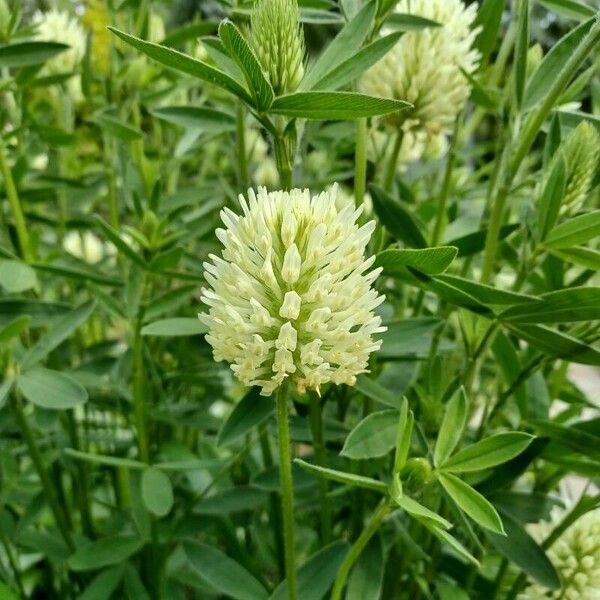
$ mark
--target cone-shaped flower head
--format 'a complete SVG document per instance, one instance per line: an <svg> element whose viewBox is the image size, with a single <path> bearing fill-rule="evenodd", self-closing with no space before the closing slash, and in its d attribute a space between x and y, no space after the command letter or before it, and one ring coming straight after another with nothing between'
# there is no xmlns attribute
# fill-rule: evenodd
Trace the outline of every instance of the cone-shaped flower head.
<svg viewBox="0 0 600 600"><path fill-rule="evenodd" d="M370 353L378 349L381 343L372 336L386 330L373 311L385 299L371 286L381 269L369 271L375 258L365 259L364 250L376 224L372 222L359 226L356 221L361 212L350 205L341 210L336 209L335 197L337 190L335 185L331 190L312 197L308 190L299 190L268 192L263 188L248 191L248 200L240 196L243 215L238 215L226 208L221 215L226 228L215 231L224 247L221 257L210 255L211 262L205 263L205 277L210 287L203 290L202 299L210 311L199 318L210 327L206 339L212 346L215 359L228 361L237 378L246 385L261 386L263 395L269 395L285 381L292 382L302 394L307 388L317 390L326 383L354 385L357 374L366 371Z"/></svg>
<svg viewBox="0 0 600 600"><path fill-rule="evenodd" d="M581 600L600 600L600 510L595 510L586 514L569 527L547 551L547 555L559 574L561 581L560 589L551 591L536 584L530 586L526 589L523 597L528 600L548 599Z"/></svg>
<svg viewBox="0 0 600 600"><path fill-rule="evenodd" d="M86 11L82 17L82 22L85 27L91 34L91 56L93 68L98 72L102 74L108 74L110 67L110 56L112 45L112 37L110 32L107 28L110 23L109 5L103 0L85 0Z"/></svg>
<svg viewBox="0 0 600 600"><path fill-rule="evenodd" d="M278 95L293 92L298 86L304 74L303 60L304 56L304 40L299 18L299 12L297 0L256 0L251 16L251 31L250 42L258 59L269 79L274 91Z"/></svg>
<svg viewBox="0 0 600 600"><path fill-rule="evenodd" d="M479 54L472 47L477 31L470 28L476 16L477 4L472 2L467 8L461 0L400 0L396 7L396 12L413 14L435 21L442 26L405 33L391 51L363 75L362 89L370 95L406 100L414 105L414 109L395 117L395 125L401 125L410 136L407 141L413 144L418 142L423 152L430 143L443 148L440 138L449 133L455 118L470 95L470 84L460 69L472 74L478 66Z"/></svg>
<svg viewBox="0 0 600 600"><path fill-rule="evenodd" d="M576 212L585 200L600 165L600 136L594 126L587 121L583 121L575 128L567 138L564 145L564 155L567 167L567 175L565 193L562 204L564 212Z"/></svg>

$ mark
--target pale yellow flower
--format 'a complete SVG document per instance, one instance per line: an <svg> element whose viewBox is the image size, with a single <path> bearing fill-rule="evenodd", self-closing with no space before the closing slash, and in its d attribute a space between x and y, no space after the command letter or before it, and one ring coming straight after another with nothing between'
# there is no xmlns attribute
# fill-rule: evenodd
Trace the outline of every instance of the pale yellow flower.
<svg viewBox="0 0 600 600"><path fill-rule="evenodd" d="M354 385L357 374L366 372L370 353L378 349L382 343L373 336L385 330L374 310L384 299L372 286L381 269L369 271L375 258L365 259L364 250L375 226L373 221L361 226L355 223L361 211L349 205L339 211L336 205L337 190L335 185L331 190L312 197L308 190L299 190L268 192L263 188L248 191L248 201L241 195L242 216L226 208L221 214L225 227L215 232L224 246L221 257L213 255L205 265L205 277L209 287L203 290L202 301L209 306L209 313L199 317L210 328L206 338L213 348L215 360L229 362L234 373L243 384L261 386L263 395L269 395L287 380L302 393L308 388L317 390L326 383Z"/></svg>

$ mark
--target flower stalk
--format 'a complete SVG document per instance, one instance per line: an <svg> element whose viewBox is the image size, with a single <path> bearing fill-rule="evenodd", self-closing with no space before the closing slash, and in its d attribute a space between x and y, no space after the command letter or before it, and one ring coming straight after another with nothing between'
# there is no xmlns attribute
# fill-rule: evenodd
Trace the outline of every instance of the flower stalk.
<svg viewBox="0 0 600 600"><path fill-rule="evenodd" d="M288 600L297 600L297 583L295 561L295 534L293 500L293 488L290 435L289 430L288 400L285 386L281 386L276 395L277 428L278 428L280 480L283 518L285 569L288 593Z"/></svg>

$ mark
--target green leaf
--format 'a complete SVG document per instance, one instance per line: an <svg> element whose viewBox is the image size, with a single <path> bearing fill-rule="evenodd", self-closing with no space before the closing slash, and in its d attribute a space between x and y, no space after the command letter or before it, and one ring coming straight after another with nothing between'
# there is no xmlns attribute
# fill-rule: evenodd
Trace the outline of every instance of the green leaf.
<svg viewBox="0 0 600 600"><path fill-rule="evenodd" d="M479 566L479 561L455 538L451 534L444 530L431 525L424 523L433 534L441 540L451 546L457 553L468 561L477 566Z"/></svg>
<svg viewBox="0 0 600 600"><path fill-rule="evenodd" d="M409 514L420 522L427 521L442 529L449 529L453 526L450 522L406 495L394 495L393 498L394 502Z"/></svg>
<svg viewBox="0 0 600 600"><path fill-rule="evenodd" d="M146 263L142 257L138 255L136 251L131 248L128 243L123 240L118 232L98 215L94 215L94 222L97 223L104 234L120 253L124 255L137 265L143 268L146 268Z"/></svg>
<svg viewBox="0 0 600 600"><path fill-rule="evenodd" d="M235 25L230 21L222 21L219 27L219 36L228 52L242 71L247 83L253 94L255 102L255 106L259 112L264 112L270 107L274 97L274 93L271 84L265 76L258 60L252 50Z"/></svg>
<svg viewBox="0 0 600 600"><path fill-rule="evenodd" d="M481 494L454 475L447 473L439 473L439 480L444 489L459 507L470 517L481 526L495 533L504 534L502 522L496 510Z"/></svg>
<svg viewBox="0 0 600 600"><path fill-rule="evenodd" d="M173 491L169 477L161 470L154 467L149 467L143 471L141 479L141 496L146 507L150 512L159 517L165 517L170 511L174 503Z"/></svg>
<svg viewBox="0 0 600 600"><path fill-rule="evenodd" d="M147 336L152 336L173 337L198 335L207 333L208 329L207 326L196 318L189 318L179 317L175 318L162 319L148 324L143 327L141 331L142 335Z"/></svg>
<svg viewBox="0 0 600 600"><path fill-rule="evenodd" d="M104 131L114 137L123 141L128 142L140 139L142 136L142 132L138 129L124 122L114 115L108 112L103 112L95 116L94 120Z"/></svg>
<svg viewBox="0 0 600 600"><path fill-rule="evenodd" d="M62 318L26 352L20 362L21 368L27 369L44 359L47 355L64 341L81 325L90 317L95 308L95 301L91 300L76 308Z"/></svg>
<svg viewBox="0 0 600 600"><path fill-rule="evenodd" d="M596 210L572 218L554 227L548 234L544 242L544 246L548 248L560 249L578 245L600 236L600 210Z"/></svg>
<svg viewBox="0 0 600 600"><path fill-rule="evenodd" d="M312 90L334 90L340 88L353 81L365 71L380 60L397 42L403 33L392 33L377 40L360 49L356 54L339 65L320 80L313 86Z"/></svg>
<svg viewBox="0 0 600 600"><path fill-rule="evenodd" d="M235 117L229 113L211 108L190 106L167 106L169 107L155 108L151 109L150 113L158 118L178 126L188 129L198 129L208 133L218 133L231 131L235 131Z"/></svg>
<svg viewBox="0 0 600 600"><path fill-rule="evenodd" d="M595 15L594 8L578 0L537 0L541 5L563 17L576 19L580 21L583 21Z"/></svg>
<svg viewBox="0 0 600 600"><path fill-rule="evenodd" d="M259 581L238 563L216 548L196 542L184 542L184 549L190 565L196 573L216 590L227 597L236 600L266 600L268 596L267 592Z"/></svg>
<svg viewBox="0 0 600 600"><path fill-rule="evenodd" d="M20 373L17 382L17 387L26 399L38 406L52 410L61 410L70 409L85 403L88 398L87 391L78 383L64 373L39 367Z"/></svg>
<svg viewBox="0 0 600 600"><path fill-rule="evenodd" d="M349 577L346 594L346 600L380 600L382 593L383 581L385 566L385 559L382 539L380 535L375 535L367 545L359 557Z"/></svg>
<svg viewBox="0 0 600 600"><path fill-rule="evenodd" d="M557 507L560 508L565 508L564 504L558 496L552 496L542 492L535 492L529 493L502 490L487 497L503 514L507 513L522 523L537 523L542 520L550 521L552 510Z"/></svg>
<svg viewBox="0 0 600 600"><path fill-rule="evenodd" d="M428 246L427 241L422 231L423 227L412 213L411 208L401 201L393 198L382 189L374 185L369 186L372 197L374 209L380 219L380 221L391 234L397 239L412 247L419 248L424 248Z"/></svg>
<svg viewBox="0 0 600 600"><path fill-rule="evenodd" d="M0 285L7 293L20 293L35 287L37 283L37 278L34 270L28 264L15 260L2 260L0 263Z"/></svg>
<svg viewBox="0 0 600 600"><path fill-rule="evenodd" d="M443 246L439 247L414 249L392 249L381 252L376 256L375 266L382 267L386 275L393 275L400 272L407 267L411 267L423 273L431 275L442 273L447 269L457 255L457 248L448 246Z"/></svg>
<svg viewBox="0 0 600 600"><path fill-rule="evenodd" d="M194 509L195 513L205 515L228 516L234 513L239 513L251 511L262 507L268 502L268 493L257 486L244 485L224 490L205 498L195 505Z"/></svg>
<svg viewBox="0 0 600 600"><path fill-rule="evenodd" d="M309 558L297 571L297 584L298 600L321 600L327 593L333 583L348 549L348 543L340 541L336 541L323 548ZM285 578L276 588L268 600L288 600L287 582Z"/></svg>
<svg viewBox="0 0 600 600"><path fill-rule="evenodd" d="M150 600L150 596L144 586L140 578L138 571L130 564L125 564L124 582L124 586L127 596L127 600Z"/></svg>
<svg viewBox="0 0 600 600"><path fill-rule="evenodd" d="M577 47L591 29L596 19L593 17L571 30L556 43L544 57L538 67L529 79L525 92L523 110L530 110L543 101L555 80L558 73L562 70Z"/></svg>
<svg viewBox="0 0 600 600"><path fill-rule="evenodd" d="M534 438L529 434L518 432L508 432L493 435L462 449L449 459L442 463L441 468L445 471L456 473L484 470L506 462L517 456L527 448Z"/></svg>
<svg viewBox="0 0 600 600"><path fill-rule="evenodd" d="M368 477L340 471L312 464L296 457L293 462L310 473L318 477L337 482L353 487L358 487L377 491L383 494L387 494L388 486L382 482Z"/></svg>
<svg viewBox="0 0 600 600"><path fill-rule="evenodd" d="M388 330L381 334L382 346L378 353L379 358L413 358L426 357L429 351L433 330L440 325L441 320L431 317L421 317L408 319L387 323Z"/></svg>
<svg viewBox="0 0 600 600"><path fill-rule="evenodd" d="M4 600L20 600L18 595L7 585L0 579L0 597Z"/></svg>
<svg viewBox="0 0 600 600"><path fill-rule="evenodd" d="M544 240L554 225L558 216L561 204L564 194L566 179L566 167L565 162L562 156L557 156L542 192L539 202L539 228L540 240Z"/></svg>
<svg viewBox="0 0 600 600"><path fill-rule="evenodd" d="M521 109L523 98L527 73L527 57L529 42L529 0L521 0L516 8L517 14L517 29L515 45L514 70L514 85L517 108Z"/></svg>
<svg viewBox="0 0 600 600"><path fill-rule="evenodd" d="M567 262L582 266L587 269L590 269L596 271L600 271L600 252L591 248L587 248L582 246L573 246L575 247L559 249L550 248L549 251L552 255L557 257Z"/></svg>
<svg viewBox="0 0 600 600"><path fill-rule="evenodd" d="M230 92L252 106L252 99L246 90L231 77L218 69L173 49L146 41L111 27L107 28L128 44L165 66L218 86Z"/></svg>
<svg viewBox="0 0 600 600"><path fill-rule="evenodd" d="M395 31L403 32L420 31L429 28L437 28L442 26L441 24L435 21L415 14L407 13L401 13L393 12L386 18L385 27Z"/></svg>
<svg viewBox="0 0 600 600"><path fill-rule="evenodd" d="M314 92L302 92L281 96L275 99L270 109L271 113L284 115L293 118L332 120L343 120L382 115L399 111L412 105L400 100L378 98L351 92L332 92L316 91Z"/></svg>
<svg viewBox="0 0 600 600"><path fill-rule="evenodd" d="M393 409L375 412L369 415L361 421L350 433L346 439L340 455L357 460L384 456L395 446L399 412Z"/></svg>
<svg viewBox="0 0 600 600"><path fill-rule="evenodd" d="M481 27L473 45L481 53L481 62L484 62L496 46L501 26L502 16L505 6L505 0L484 0L481 4L472 28Z"/></svg>
<svg viewBox="0 0 600 600"><path fill-rule="evenodd" d="M482 304L495 306L506 305L514 305L539 303L539 297L509 291L497 288L460 277L451 275L441 274L433 278L436 280L451 285L455 288L467 294Z"/></svg>
<svg viewBox="0 0 600 600"><path fill-rule="evenodd" d="M0 344L6 344L12 339L16 337L30 325L31 318L28 314L15 318L6 325L0 329Z"/></svg>
<svg viewBox="0 0 600 600"><path fill-rule="evenodd" d="M582 364L587 364L600 366L600 351L593 347L572 336L547 327L543 325L535 325L507 323L506 326L515 334L526 341L532 346L551 356L567 359Z"/></svg>
<svg viewBox="0 0 600 600"><path fill-rule="evenodd" d="M123 565L120 565L104 571L94 577L89 585L84 590L81 595L77 596L77 600L110 600L117 587L121 582L123 575Z"/></svg>
<svg viewBox="0 0 600 600"><path fill-rule="evenodd" d="M505 529L506 535L502 536L492 533L485 533L494 548L501 554L520 568L529 576L545 587L553 590L560 588L560 582L557 572L543 550L527 532L523 526L511 516L503 512L502 519Z"/></svg>
<svg viewBox="0 0 600 600"><path fill-rule="evenodd" d="M115 287L119 287L123 285L123 281L115 277L103 274L97 266L88 265L81 260L81 264L74 262L74 264L49 264L33 263L32 267L39 271L46 272L65 277L69 279L84 282L91 281L100 285Z"/></svg>
<svg viewBox="0 0 600 600"><path fill-rule="evenodd" d="M236 440L250 432L253 428L259 425L272 415L274 410L274 403L273 398L260 395L260 389L256 387L252 387L235 407L221 428L218 435L217 441L218 445L226 445Z"/></svg>
<svg viewBox="0 0 600 600"><path fill-rule="evenodd" d="M39 65L54 57L68 49L69 45L51 41L31 41L27 42L18 42L0 46L0 67L5 68L16 68Z"/></svg>
<svg viewBox="0 0 600 600"><path fill-rule="evenodd" d="M445 462L455 449L462 436L467 417L467 399L465 391L462 387L456 391L446 405L445 412L436 441L434 453L434 463L437 468Z"/></svg>
<svg viewBox="0 0 600 600"><path fill-rule="evenodd" d="M559 323L600 320L600 287L573 287L544 294L539 297L540 301L531 305L514 306L506 310L499 315L499 319L505 322L520 323Z"/></svg>
<svg viewBox="0 0 600 600"><path fill-rule="evenodd" d="M600 436L594 435L579 428L572 427L547 420L532 420L531 424L540 435L546 436L566 447L574 451L590 457L596 460L600 460Z"/></svg>
<svg viewBox="0 0 600 600"><path fill-rule="evenodd" d="M341 64L353 57L356 52L362 45L371 28L376 10L376 3L371 0L360 11L356 16L343 27L334 39L321 54L303 79L300 85L300 90L309 90L329 73Z"/></svg>
<svg viewBox="0 0 600 600"><path fill-rule="evenodd" d="M482 315L492 318L493 314L490 308L486 306L470 294L463 290L465 286L463 280L444 279L440 277L430 277L419 274L419 278L423 286L437 294L438 296L451 304L465 308Z"/></svg>
<svg viewBox="0 0 600 600"><path fill-rule="evenodd" d="M393 408L399 408L402 400L378 382L365 374L361 374L357 378L355 389L369 398Z"/></svg>
<svg viewBox="0 0 600 600"><path fill-rule="evenodd" d="M116 535L100 539L96 541L86 543L77 548L68 560L68 564L71 569L75 571L86 571L99 569L104 567L121 563L140 550L144 544L143 540L137 537L123 534L124 535Z"/></svg>
<svg viewBox="0 0 600 600"><path fill-rule="evenodd" d="M394 466L393 470L394 474L400 473L405 465L410 449L414 424L414 413L408 409L408 400L403 398L400 408L399 418L397 428L397 436L395 446L395 451Z"/></svg>

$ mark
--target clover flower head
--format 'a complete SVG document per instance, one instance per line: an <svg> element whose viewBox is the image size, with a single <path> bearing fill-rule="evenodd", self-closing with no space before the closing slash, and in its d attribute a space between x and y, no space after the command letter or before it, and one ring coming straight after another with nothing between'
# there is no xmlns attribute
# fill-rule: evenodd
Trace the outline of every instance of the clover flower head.
<svg viewBox="0 0 600 600"><path fill-rule="evenodd" d="M551 591L537 584L533 584L527 587L522 597L526 600L556 599L561 598L567 600L600 600L600 510L597 509L586 514L573 523L554 543L547 551L547 555L559 574L561 581L560 589Z"/></svg>
<svg viewBox="0 0 600 600"><path fill-rule="evenodd" d="M583 120L566 138L564 146L564 154L567 167L567 175L565 191L562 204L563 212L576 212L585 200L590 190L592 183L600 165L600 135L592 124Z"/></svg>
<svg viewBox="0 0 600 600"><path fill-rule="evenodd" d="M470 95L470 84L460 69L470 74L476 70L480 55L472 47L478 29L470 29L476 15L477 4L466 5L460 0L400 0L395 7L398 13L409 13L435 21L442 26L405 33L391 51L365 73L362 80L362 91L371 95L405 100L413 104L414 108L392 118L392 124L414 134L406 140L413 153L417 150L421 153L432 143L439 149L444 148L439 137L449 134L456 116Z"/></svg>
<svg viewBox="0 0 600 600"><path fill-rule="evenodd" d="M243 384L260 386L262 395L270 395L287 380L301 392L329 383L354 385L357 374L366 372L370 353L380 348L381 342L373 337L385 330L374 310L384 299L372 286L381 269L370 270L375 258L365 259L364 251L375 226L374 221L361 226L356 223L361 211L350 205L339 211L335 202L337 190L337 186L312 198L309 190L299 190L268 192L263 188L248 191L248 200L240 195L241 216L226 208L221 213L225 228L215 231L223 246L222 256L210 255L211 262L204 263L207 287L202 293L202 300L210 309L199 317L210 328L206 339L212 347L215 360L230 362L232 371Z"/></svg>
<svg viewBox="0 0 600 600"><path fill-rule="evenodd" d="M250 43L276 94L279 95L292 92L297 88L304 74L304 39L300 23L297 0L256 0L251 16Z"/></svg>
<svg viewBox="0 0 600 600"><path fill-rule="evenodd" d="M55 56L45 63L45 69L54 74L61 73L68 73L76 70L85 53L86 43L86 38L84 30L78 20L70 16L69 12L52 9L45 12L38 11L34 16L34 22L36 26L36 39L44 41L52 41L67 44L69 48Z"/></svg>

